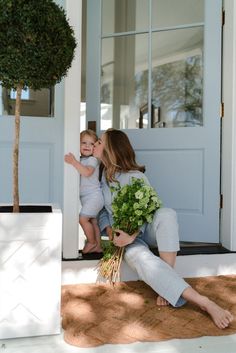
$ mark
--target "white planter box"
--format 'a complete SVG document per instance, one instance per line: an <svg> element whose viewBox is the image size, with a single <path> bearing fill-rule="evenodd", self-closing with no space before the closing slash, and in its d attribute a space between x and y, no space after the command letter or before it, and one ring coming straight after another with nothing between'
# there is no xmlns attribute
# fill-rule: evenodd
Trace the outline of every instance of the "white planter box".
<svg viewBox="0 0 236 353"><path fill-rule="evenodd" d="M60 308L61 286L61 248L62 226L62 215L60 209L53 209L53 213L0 213L0 339L31 336L55 334L60 333Z"/></svg>

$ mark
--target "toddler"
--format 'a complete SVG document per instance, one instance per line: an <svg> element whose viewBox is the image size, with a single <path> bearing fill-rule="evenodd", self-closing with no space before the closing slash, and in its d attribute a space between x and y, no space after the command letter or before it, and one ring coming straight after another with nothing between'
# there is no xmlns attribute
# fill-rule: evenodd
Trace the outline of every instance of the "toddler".
<svg viewBox="0 0 236 353"><path fill-rule="evenodd" d="M80 199L82 207L79 216L79 222L86 236L87 240L82 251L83 254L94 252L102 252L101 244L100 233L96 218L100 210L103 208L104 202L103 196L99 180L99 163L97 159L92 156L95 142L97 141L97 136L95 132L89 129L81 132L80 135L80 160L78 161L72 153L65 155L65 162L72 165L80 174Z"/></svg>

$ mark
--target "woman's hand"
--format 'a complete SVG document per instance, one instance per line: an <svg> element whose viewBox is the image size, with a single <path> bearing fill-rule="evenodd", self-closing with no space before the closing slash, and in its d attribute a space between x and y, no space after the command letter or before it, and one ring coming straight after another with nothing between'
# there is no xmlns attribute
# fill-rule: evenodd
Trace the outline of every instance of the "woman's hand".
<svg viewBox="0 0 236 353"><path fill-rule="evenodd" d="M139 233L139 231L131 235L130 235L125 232L121 230L116 229L114 234L113 241L114 245L119 247L123 247L129 244L133 243L133 242Z"/></svg>

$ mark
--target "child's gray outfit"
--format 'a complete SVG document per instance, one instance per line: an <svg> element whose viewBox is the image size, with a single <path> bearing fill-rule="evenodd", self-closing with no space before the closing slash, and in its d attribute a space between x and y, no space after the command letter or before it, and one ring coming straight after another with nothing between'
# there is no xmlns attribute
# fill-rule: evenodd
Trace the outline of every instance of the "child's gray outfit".
<svg viewBox="0 0 236 353"><path fill-rule="evenodd" d="M178 226L176 214L174 210L166 208L160 208L155 214L152 224L146 224L141 228L140 233L133 243L125 246L125 260L129 265L133 269L138 273L140 279L142 280L155 290L159 295L167 300L171 305L176 307L183 305L186 301L180 296L189 285L176 273L174 269L165 262L150 251L149 246L158 246L159 252L177 252L179 248ZM113 196L109 187L114 183L107 184L104 174L101 183L105 205L99 216L99 222L100 230L104 231L106 227L113 224L111 204ZM125 173L117 173L115 177L121 187L130 183L132 177L138 178L142 178L149 184L148 180L144 174L138 171L132 171Z"/></svg>
<svg viewBox="0 0 236 353"><path fill-rule="evenodd" d="M96 218L99 212L104 205L104 201L100 183L99 178L99 163L97 159L92 156L87 157L80 157L80 161L83 166L89 166L95 168L94 172L91 176L87 177L80 175L80 198L82 209L81 207L80 216L83 216L91 218Z"/></svg>

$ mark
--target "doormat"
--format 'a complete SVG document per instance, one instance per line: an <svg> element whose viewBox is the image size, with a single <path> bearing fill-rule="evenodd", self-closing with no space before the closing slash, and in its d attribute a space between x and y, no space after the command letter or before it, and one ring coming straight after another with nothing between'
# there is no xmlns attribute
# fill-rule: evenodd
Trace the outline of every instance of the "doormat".
<svg viewBox="0 0 236 353"><path fill-rule="evenodd" d="M80 347L93 347L105 344L125 344L135 342L160 341L172 339L194 338L204 336L217 336L228 335L236 333L236 319L231 323L229 327L223 330L217 328L209 316L194 305L189 303L180 308L166 307L157 307L156 302L156 293L142 281L117 282L114 286L106 283L67 285L62 286L62 326L64 330L64 338L67 343ZM202 294L207 296L221 306L230 311L236 317L236 275L229 275L225 276L214 276L185 279L190 285Z"/></svg>

